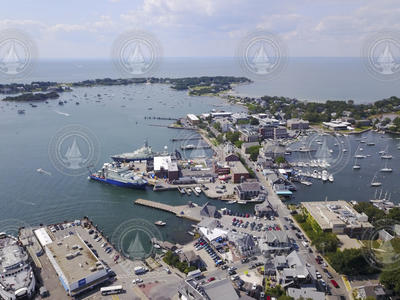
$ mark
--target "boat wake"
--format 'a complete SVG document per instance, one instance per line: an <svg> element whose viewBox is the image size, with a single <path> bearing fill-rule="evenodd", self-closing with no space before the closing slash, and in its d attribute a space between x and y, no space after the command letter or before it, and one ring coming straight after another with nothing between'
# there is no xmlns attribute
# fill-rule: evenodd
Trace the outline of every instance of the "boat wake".
<svg viewBox="0 0 400 300"><path fill-rule="evenodd" d="M70 114L62 112L55 110L56 113L62 115L66 116L70 116Z"/></svg>

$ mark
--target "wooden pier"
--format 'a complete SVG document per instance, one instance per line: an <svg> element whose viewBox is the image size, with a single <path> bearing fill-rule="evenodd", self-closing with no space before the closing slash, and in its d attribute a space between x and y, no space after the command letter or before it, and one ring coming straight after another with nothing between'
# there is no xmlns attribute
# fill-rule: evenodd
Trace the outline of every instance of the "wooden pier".
<svg viewBox="0 0 400 300"><path fill-rule="evenodd" d="M201 221L200 214L200 207L194 206L196 207L190 207L187 205L174 206L162 203L149 200L142 199L138 199L133 202L136 204L145 206L165 211L171 213L175 214L178 217L180 217L188 219L196 222L200 222Z"/></svg>

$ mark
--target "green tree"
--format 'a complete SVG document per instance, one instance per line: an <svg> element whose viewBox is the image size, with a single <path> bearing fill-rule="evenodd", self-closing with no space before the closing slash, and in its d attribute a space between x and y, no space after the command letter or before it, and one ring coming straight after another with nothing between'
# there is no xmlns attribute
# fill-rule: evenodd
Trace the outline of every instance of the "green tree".
<svg viewBox="0 0 400 300"><path fill-rule="evenodd" d="M250 119L250 124L254 126L259 125L259 120L253 117Z"/></svg>

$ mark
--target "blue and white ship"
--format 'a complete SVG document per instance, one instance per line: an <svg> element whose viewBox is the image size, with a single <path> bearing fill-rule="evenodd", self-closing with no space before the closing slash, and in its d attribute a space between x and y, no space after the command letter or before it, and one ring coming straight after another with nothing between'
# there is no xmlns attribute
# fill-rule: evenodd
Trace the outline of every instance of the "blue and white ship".
<svg viewBox="0 0 400 300"><path fill-rule="evenodd" d="M91 174L88 179L90 179L122 187L137 189L145 189L148 182L140 175L132 171L130 165L121 166L120 164L116 163L105 163L101 169L95 173Z"/></svg>

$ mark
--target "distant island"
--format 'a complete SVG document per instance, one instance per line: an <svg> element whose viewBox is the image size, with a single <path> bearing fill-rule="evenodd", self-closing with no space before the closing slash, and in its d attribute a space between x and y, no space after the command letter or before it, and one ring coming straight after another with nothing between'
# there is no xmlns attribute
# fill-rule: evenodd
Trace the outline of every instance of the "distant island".
<svg viewBox="0 0 400 300"><path fill-rule="evenodd" d="M390 114L400 114L400 98L395 96L365 104L355 104L353 100L329 100L322 102L303 101L293 98L274 96L248 97L229 94L235 84L251 83L251 80L245 77L225 76L201 76L199 77L169 78L122 78L116 79L108 78L87 80L69 83L45 82L33 82L29 84L18 83L0 84L0 94L20 94L16 96L7 96L2 101L44 101L50 99L57 99L60 93L72 91L74 87L114 86L138 84L169 84L171 88L180 91L188 91L188 95L199 96L220 96L231 103L240 104L246 106L250 114L263 113L267 112L279 119L287 119L300 118L309 122L313 125L319 126L323 123L338 119L344 119L353 120L357 129L361 130L381 125L391 127L385 129L400 133L400 118L386 118ZM369 119L369 123L364 121Z"/></svg>
<svg viewBox="0 0 400 300"><path fill-rule="evenodd" d="M227 91L232 89L232 84L251 83L249 79L244 77L224 76L204 76L200 77L170 78L139 78L113 79L109 78L88 80L70 83L44 82L33 82L29 84L16 83L6 84L0 84L0 94L21 94L13 97L7 97L2 100L7 101L36 101L59 98L59 93L72 91L72 87L112 86L138 84L151 84L155 83L164 84L170 84L172 89L179 90L188 90L190 95L215 95L222 92ZM43 94L39 93L47 92Z"/></svg>

